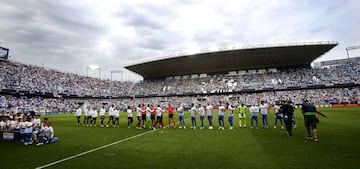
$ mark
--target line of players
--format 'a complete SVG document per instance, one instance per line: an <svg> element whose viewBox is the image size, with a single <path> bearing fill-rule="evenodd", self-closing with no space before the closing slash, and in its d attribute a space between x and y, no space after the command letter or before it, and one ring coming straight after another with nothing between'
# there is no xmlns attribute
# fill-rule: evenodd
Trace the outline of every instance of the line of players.
<svg viewBox="0 0 360 169"><path fill-rule="evenodd" d="M176 122L174 118L174 114L177 113L179 117L179 128L187 129L186 128L184 116L184 107L179 104L178 103L175 109L170 103L167 107L163 108L159 105L155 107L149 103L146 107L144 104L137 106L135 111L138 122L137 120L136 128L140 129L147 128L165 128L163 117L164 112L168 114L168 127L177 127ZM225 130L225 113L227 112L228 116L229 128L231 131L234 127L234 113L236 109L238 109L239 121L239 128L247 128L246 117L247 112L250 112L251 120L250 130L254 128L259 129L258 114L261 114L263 128L269 128L268 119L268 115L269 105L262 101L261 101L259 106L254 103L249 108L242 103L237 106L233 106L228 103L224 104L220 102L220 106L218 108L218 115L219 129ZM109 120L105 124L105 116L106 110L104 105L98 112L95 107L88 106L84 111L83 122L83 126L96 127L96 121L99 114L100 116L100 127L110 127L108 126L119 127L120 109L112 104L108 111ZM197 115L199 115L201 124L200 129L205 129L204 121L206 115L209 125L208 129L213 129L213 112L214 108L209 102L206 106L200 104L196 105L192 102L190 110L191 122L192 123L191 128L196 130L197 126ZM279 128L284 129L284 113L279 103L273 106L275 111L274 116L274 128L281 127ZM131 126L134 121L132 108L129 105L127 109L128 124L128 128L131 128ZM79 105L75 113L78 125L81 125L82 108ZM291 121L294 125L296 129L296 123L292 114L291 116ZM280 122L280 126L278 126L278 122ZM294 110L292 106L292 113Z"/></svg>

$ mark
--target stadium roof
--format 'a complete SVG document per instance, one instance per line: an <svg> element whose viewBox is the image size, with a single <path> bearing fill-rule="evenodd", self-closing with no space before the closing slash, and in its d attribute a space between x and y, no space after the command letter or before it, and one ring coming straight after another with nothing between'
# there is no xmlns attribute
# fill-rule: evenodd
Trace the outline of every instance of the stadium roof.
<svg viewBox="0 0 360 169"><path fill-rule="evenodd" d="M335 41L323 41L319 42L296 43L267 45L258 45L219 51L205 51L201 53L174 56L170 57L157 58L152 60L142 61L124 67L144 77L144 79L154 79L174 76L207 73L216 73L232 71L245 70L276 68L281 68L303 66L310 66L311 62L339 44Z"/></svg>

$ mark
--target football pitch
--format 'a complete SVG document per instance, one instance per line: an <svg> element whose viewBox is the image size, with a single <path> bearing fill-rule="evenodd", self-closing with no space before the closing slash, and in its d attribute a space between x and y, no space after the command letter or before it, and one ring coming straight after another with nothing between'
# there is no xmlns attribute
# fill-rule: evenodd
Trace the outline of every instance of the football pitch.
<svg viewBox="0 0 360 169"><path fill-rule="evenodd" d="M106 128L77 126L75 116L68 114L53 115L47 116L53 123L55 134L60 140L54 144L39 146L32 145L26 146L19 143L0 142L0 168L8 169L15 168L35 168L39 167L54 168L91 168L108 169L112 168L139 169L151 168L158 169L176 169L180 168L189 169L227 169L231 168L248 169L323 169L351 169L358 168L360 157L360 107L349 107L347 108L323 108L319 110L327 115L327 119L320 117L319 132L319 143L304 139L306 134L302 117L299 108L295 112L297 128L293 130L294 136L288 137L284 129L273 129L273 109L269 114L269 129L263 129L240 129L238 125L237 112L234 117L234 130L228 130L227 115L225 121L226 126L225 130L218 130L217 116L215 112L214 121L215 126L214 130L200 129L200 121L197 116L197 130L190 129L191 123L188 112L186 120L187 129L171 128L152 130L147 129L139 130L133 127L128 129L126 114L121 112L120 128ZM248 114L247 125L250 126L250 119ZM259 116L259 124L261 127L261 116ZM207 118L204 127L208 126ZM138 121L135 117L133 125Z"/></svg>

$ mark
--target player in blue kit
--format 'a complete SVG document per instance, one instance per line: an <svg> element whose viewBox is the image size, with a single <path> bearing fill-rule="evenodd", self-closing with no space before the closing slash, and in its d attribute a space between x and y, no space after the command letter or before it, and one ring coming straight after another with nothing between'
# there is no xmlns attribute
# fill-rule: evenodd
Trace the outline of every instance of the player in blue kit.
<svg viewBox="0 0 360 169"><path fill-rule="evenodd" d="M262 128L268 128L268 108L269 106L264 102L266 101L261 101L260 108L261 113L262 117L262 124L263 124Z"/></svg>
<svg viewBox="0 0 360 169"><path fill-rule="evenodd" d="M277 126L278 121L280 121L280 125L281 129L284 129L283 122L283 115L280 111L280 105L277 103L275 103L274 108L275 113L274 114L274 120L275 118L274 123L274 127L275 129L279 126Z"/></svg>
<svg viewBox="0 0 360 169"><path fill-rule="evenodd" d="M207 108L206 106L206 111L209 123L209 128L207 129L211 129L209 130L213 129L213 119L212 112L213 108L211 104L209 102Z"/></svg>
<svg viewBox="0 0 360 169"><path fill-rule="evenodd" d="M225 110L225 105L224 107L220 101L220 105L218 109L218 114L219 128L220 129L224 130L224 113L226 109Z"/></svg>
<svg viewBox="0 0 360 169"><path fill-rule="evenodd" d="M178 104L178 106L177 111L179 115L180 124L179 128L181 129L182 128L186 129L184 118L184 110L182 106L180 105L182 104Z"/></svg>
<svg viewBox="0 0 360 169"><path fill-rule="evenodd" d="M233 120L234 108L228 103L227 102L228 116L228 120L230 125L229 129L232 130L233 128Z"/></svg>
<svg viewBox="0 0 360 169"><path fill-rule="evenodd" d="M255 102L249 109L249 110L251 113L251 125L250 129L253 129L254 125L254 119L256 123L256 129L259 129L258 124L258 117L259 107L255 105Z"/></svg>
<svg viewBox="0 0 360 169"><path fill-rule="evenodd" d="M197 110L193 102L191 105L191 111L190 109L191 114L192 128L191 126L192 129L196 129L196 112Z"/></svg>
<svg viewBox="0 0 360 169"><path fill-rule="evenodd" d="M204 123L205 111L204 107L200 104L199 103L199 108L198 108L200 120L201 122L201 128L199 129L204 129Z"/></svg>

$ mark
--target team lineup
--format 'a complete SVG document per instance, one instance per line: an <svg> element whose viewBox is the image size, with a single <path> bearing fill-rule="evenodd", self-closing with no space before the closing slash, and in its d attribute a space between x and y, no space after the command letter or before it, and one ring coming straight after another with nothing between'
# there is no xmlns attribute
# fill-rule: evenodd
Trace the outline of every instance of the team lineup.
<svg viewBox="0 0 360 169"><path fill-rule="evenodd" d="M214 129L214 117L213 112L217 110L218 130L225 130L225 116L227 113L229 130L234 130L234 115L238 113L239 128L247 128L247 114L250 114L250 129L259 129L259 113L261 116L262 124L262 128L269 128L269 111L271 107L264 101L260 101L259 106L256 102L249 107L243 103L236 105L232 105L228 103L219 102L219 105L215 109L210 103L204 104L197 104L191 103L191 107L186 109L189 110L191 119L191 129L195 129L198 127L197 120L200 119L200 129L205 129L205 121L207 121L207 128L210 130ZM162 107L158 104L156 107L151 104L140 104L135 108L128 106L126 110L127 118L127 127L129 128L134 127L138 129L147 129L172 128L186 129L185 120L185 114L186 108L179 103L174 108L170 102L167 107ZM86 106L84 112L78 104L75 115L77 119L77 124L81 126L81 117L83 117L83 126L96 127L97 118L100 116L100 127L104 127L108 128L109 126L120 127L119 123L120 117L120 109L112 104L107 111L104 105L97 112L96 107ZM297 125L294 116L295 107L291 103L291 101L280 101L273 105L274 113L274 123L273 128L277 128L286 129L288 137L292 135L292 128L296 128ZM305 138L310 140L318 141L317 128L318 118L316 118L316 113L326 117L325 115L317 111L314 105L304 98L301 110L303 114L305 126L307 130L307 135ZM163 119L164 114L168 114L167 127ZM133 113L136 113L137 123L133 125L134 122ZM178 127L175 119L175 114L177 114L179 119L179 123ZM108 120L104 119L108 111ZM204 120L206 116L208 120Z"/></svg>

